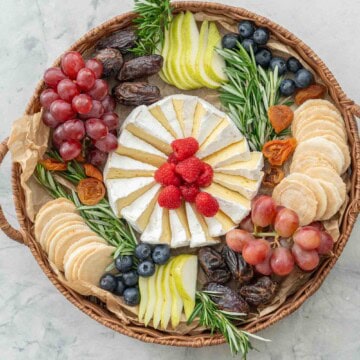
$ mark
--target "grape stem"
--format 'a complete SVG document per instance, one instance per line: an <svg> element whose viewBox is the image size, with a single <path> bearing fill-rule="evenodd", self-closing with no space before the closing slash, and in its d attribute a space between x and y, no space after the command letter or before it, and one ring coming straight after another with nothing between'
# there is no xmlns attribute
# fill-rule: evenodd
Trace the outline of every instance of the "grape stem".
<svg viewBox="0 0 360 360"><path fill-rule="evenodd" d="M252 233L255 237L275 237L279 235L275 232L258 232L256 231Z"/></svg>

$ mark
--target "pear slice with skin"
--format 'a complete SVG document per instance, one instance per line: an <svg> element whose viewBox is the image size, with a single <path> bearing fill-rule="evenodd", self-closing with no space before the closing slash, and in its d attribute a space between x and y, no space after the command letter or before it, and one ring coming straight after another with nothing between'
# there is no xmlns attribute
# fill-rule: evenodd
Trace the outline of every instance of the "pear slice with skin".
<svg viewBox="0 0 360 360"><path fill-rule="evenodd" d="M204 59L204 63L205 71L207 74L213 81L221 83L228 81L226 74L224 73L225 63L223 57L215 50L221 46L221 36L215 23L211 22L209 25L208 37L207 46L205 52Z"/></svg>
<svg viewBox="0 0 360 360"><path fill-rule="evenodd" d="M199 44L197 56L195 62L195 71L198 75L197 74L197 79L206 87L210 88L215 89L221 86L221 84L211 79L205 70L205 56L208 42L209 26L209 21L204 21L201 26L200 31L199 40Z"/></svg>
<svg viewBox="0 0 360 360"><path fill-rule="evenodd" d="M170 289L170 278L171 264L172 260L170 260L164 267L162 278L161 290L162 292L162 297L161 322L161 327L162 329L166 329L170 320L171 315L172 303L172 295Z"/></svg>
<svg viewBox="0 0 360 360"><path fill-rule="evenodd" d="M169 31L170 25L169 28L164 31L164 41L163 46L161 52L161 54L163 58L163 65L161 70L159 73L160 78L165 82L169 84L171 84L171 79L169 76L167 69L167 65L169 49L169 35L170 37Z"/></svg>
<svg viewBox="0 0 360 360"><path fill-rule="evenodd" d="M144 316L144 322L145 326L147 326L153 317L156 304L157 297L156 292L156 280L158 272L160 267L157 266L154 275L148 278L147 291L147 300L145 304L146 310ZM140 302L140 306L141 308L141 304Z"/></svg>
<svg viewBox="0 0 360 360"><path fill-rule="evenodd" d="M139 292L140 290L141 299L139 307L138 318L140 322L143 322L146 311L149 301L149 293L148 289L149 283L149 278L147 277L139 277Z"/></svg>
<svg viewBox="0 0 360 360"><path fill-rule="evenodd" d="M179 293L177 289L175 279L174 269L178 260L178 256L172 260L169 279L170 289L171 294L172 298L171 311L171 325L174 330L179 324L181 319L183 308L183 301L179 294Z"/></svg>
<svg viewBox="0 0 360 360"><path fill-rule="evenodd" d="M186 318L188 320L193 311L195 306L195 298L196 286L198 261L196 255L179 255L177 261L174 265L173 271L177 290L184 303L184 310Z"/></svg>
<svg viewBox="0 0 360 360"><path fill-rule="evenodd" d="M161 319L163 302L162 283L162 277L164 269L164 266L159 266L159 267L156 274L155 285L155 293L156 299L154 311L153 316L153 325L155 329L157 329L160 323Z"/></svg>

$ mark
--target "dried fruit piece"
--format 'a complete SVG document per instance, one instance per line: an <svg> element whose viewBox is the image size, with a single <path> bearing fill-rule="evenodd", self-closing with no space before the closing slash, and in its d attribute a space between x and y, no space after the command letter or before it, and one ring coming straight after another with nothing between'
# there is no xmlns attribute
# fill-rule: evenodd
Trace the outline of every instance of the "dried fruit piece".
<svg viewBox="0 0 360 360"><path fill-rule="evenodd" d="M268 112L269 121L277 134L289 127L293 120L294 114L291 108L285 105L275 105L269 107Z"/></svg>
<svg viewBox="0 0 360 360"><path fill-rule="evenodd" d="M279 184L285 176L285 174L283 170L279 167L273 166L271 166L265 169L265 173L262 181L263 185L272 188Z"/></svg>
<svg viewBox="0 0 360 360"><path fill-rule="evenodd" d="M245 283L249 281L253 278L254 274L252 266L246 263L241 254L235 252L228 247L226 245L223 249L222 253L226 263L231 272L234 279L241 283Z"/></svg>
<svg viewBox="0 0 360 360"><path fill-rule="evenodd" d="M209 270L214 270L220 268L224 268L225 264L224 260L222 256L219 252L212 248L208 247L204 247L199 250L198 256L199 262L202 268L206 274L207 274Z"/></svg>
<svg viewBox="0 0 360 360"><path fill-rule="evenodd" d="M45 167L46 170L53 171L63 171L67 170L67 164L63 162L57 161L58 160L47 158L49 159L41 160L39 162L40 164Z"/></svg>
<svg viewBox="0 0 360 360"><path fill-rule="evenodd" d="M120 51L116 49L112 48L106 48L101 50L100 50L95 54L95 58L103 64L103 77L109 77L114 76L118 73L121 68L123 64L123 58Z"/></svg>
<svg viewBox="0 0 360 360"><path fill-rule="evenodd" d="M123 54L128 52L129 49L135 45L137 38L135 31L127 29L125 30L121 30L113 34L108 37L102 38L96 45L96 49L113 48L120 50Z"/></svg>
<svg viewBox="0 0 360 360"><path fill-rule="evenodd" d="M262 151L264 156L267 158L271 165L280 166L284 164L284 163L289 157L295 149L296 145L296 138L289 138L284 140L273 140L268 142L264 144Z"/></svg>
<svg viewBox="0 0 360 360"><path fill-rule="evenodd" d="M272 281L269 277L264 276L258 279L255 283L251 285L247 285L243 286L240 290L240 294L245 300L245 301L251 305L256 306L267 303L273 298L277 289L277 283Z"/></svg>
<svg viewBox="0 0 360 360"><path fill-rule="evenodd" d="M91 206L97 204L104 198L105 194L105 188L104 184L100 180L93 178L87 178L81 180L77 186L77 190L78 196L82 204Z"/></svg>
<svg viewBox="0 0 360 360"><path fill-rule="evenodd" d="M85 163L85 159L83 155L83 154L80 153L75 159L75 161L79 162L80 163Z"/></svg>
<svg viewBox="0 0 360 360"><path fill-rule="evenodd" d="M88 164L84 164L85 173L88 177L97 179L102 182L103 180L103 176L102 174L94 165L87 163Z"/></svg>
<svg viewBox="0 0 360 360"><path fill-rule="evenodd" d="M327 90L325 86L321 84L316 83L298 91L297 92L295 96L295 102L298 106L310 99L318 99L323 98Z"/></svg>
<svg viewBox="0 0 360 360"><path fill-rule="evenodd" d="M118 102L125 105L131 106L146 105L151 104L159 100L161 96L159 88L157 86L151 85L145 82L125 82L114 88L114 95Z"/></svg>
<svg viewBox="0 0 360 360"><path fill-rule="evenodd" d="M220 284L225 284L230 281L231 277L231 274L227 268L223 269L209 270L207 274L208 280L208 282L212 282Z"/></svg>

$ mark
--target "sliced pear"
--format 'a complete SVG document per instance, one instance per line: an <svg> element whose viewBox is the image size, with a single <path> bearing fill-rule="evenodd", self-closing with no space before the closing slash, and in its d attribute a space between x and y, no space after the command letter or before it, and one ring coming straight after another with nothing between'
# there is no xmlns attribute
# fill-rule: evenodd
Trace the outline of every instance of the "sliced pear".
<svg viewBox="0 0 360 360"><path fill-rule="evenodd" d="M159 326L161 319L163 302L162 283L162 277L164 269L164 266L159 266L157 272L156 271L155 288L155 294L156 298L154 310L153 315L153 325L155 329Z"/></svg>
<svg viewBox="0 0 360 360"><path fill-rule="evenodd" d="M211 22L209 26L207 46L205 52L204 59L204 63L205 71L209 77L214 81L220 83L226 82L228 80L226 75L224 71L225 66L225 62L222 56L217 53L216 48L219 48L221 43L221 36L215 23L216 22Z"/></svg>
<svg viewBox="0 0 360 360"><path fill-rule="evenodd" d="M179 255L175 264L174 263L173 271L176 287L179 294L184 304L184 311L187 320L193 311L195 306L195 296L196 288L198 260L196 255L190 255L187 254L183 255Z"/></svg>
<svg viewBox="0 0 360 360"><path fill-rule="evenodd" d="M161 283L162 298L163 302L161 312L161 327L162 329L166 329L170 320L171 316L172 302L172 294L170 290L170 276L172 259L164 266L164 268L162 276L162 285Z"/></svg>
<svg viewBox="0 0 360 360"><path fill-rule="evenodd" d="M139 289L141 297L139 308L138 318L140 322L144 322L144 317L148 306L149 300L149 291L148 287L150 278L148 277L139 277Z"/></svg>
<svg viewBox="0 0 360 360"><path fill-rule="evenodd" d="M146 308L144 318L144 322L145 326L147 326L153 317L156 304L157 297L156 290L156 279L160 268L163 268L158 266L157 265L154 275L148 278L147 291L147 301L145 304Z"/></svg>
<svg viewBox="0 0 360 360"><path fill-rule="evenodd" d="M161 54L163 58L163 65L161 70L159 73L160 76L162 80L169 84L173 84L172 83L167 70L167 64L169 49L169 29L166 29L164 33L164 40L163 47L161 53Z"/></svg>
<svg viewBox="0 0 360 360"><path fill-rule="evenodd" d="M197 78L205 87L216 89L222 85L218 82L217 82L210 78L205 70L204 61L205 63L205 56L207 47L209 30L209 21L204 21L201 26L200 31L199 42L198 53L195 62L195 70L198 75Z"/></svg>
<svg viewBox="0 0 360 360"><path fill-rule="evenodd" d="M169 280L170 290L172 299L171 308L171 322L172 328L176 328L179 324L181 319L183 307L183 301L177 289L175 280L175 276L174 271L178 257L177 257L172 260L171 265Z"/></svg>

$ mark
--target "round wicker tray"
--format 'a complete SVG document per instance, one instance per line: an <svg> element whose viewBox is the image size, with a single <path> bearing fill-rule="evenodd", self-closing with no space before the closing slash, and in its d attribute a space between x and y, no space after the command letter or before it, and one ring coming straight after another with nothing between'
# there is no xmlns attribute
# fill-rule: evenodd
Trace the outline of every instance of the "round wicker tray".
<svg viewBox="0 0 360 360"><path fill-rule="evenodd" d="M345 212L340 229L341 235L334 249L334 256L325 260L305 285L300 288L295 294L291 295L281 307L272 313L248 323L243 328L251 332L257 332L273 324L296 310L318 289L336 262L348 240L360 209L360 141L355 116L360 117L360 107L347 97L330 71L314 52L299 39L287 30L268 19L241 8L232 7L214 3L200 2L178 2L173 4L176 11L190 10L195 13L202 11L216 15L223 15L235 20L250 19L261 25L269 28L278 40L294 49L309 65L328 87L330 96L344 116L352 157L350 200ZM19 177L21 170L18 164L13 163L12 172L12 187L16 213L20 226L19 230L13 228L7 221L0 206L0 227L4 233L14 240L24 244L28 246L39 265L50 280L64 296L82 311L100 323L118 332L143 341L161 344L178 346L197 347L220 344L225 341L222 335L217 334L203 333L195 336L183 335L174 335L161 331L125 323L111 314L97 299L82 296L60 283L51 269L45 255L34 238L33 231L33 224L27 217L25 209L24 196ZM135 17L135 13L127 13L113 18L84 35L69 49L84 52L92 47L102 37L106 36L115 31L130 25ZM26 114L32 114L40 111L39 95L44 85L42 80L38 85L26 109ZM0 145L0 164L8 151L7 144L7 138ZM60 64L58 58L56 65Z"/></svg>

